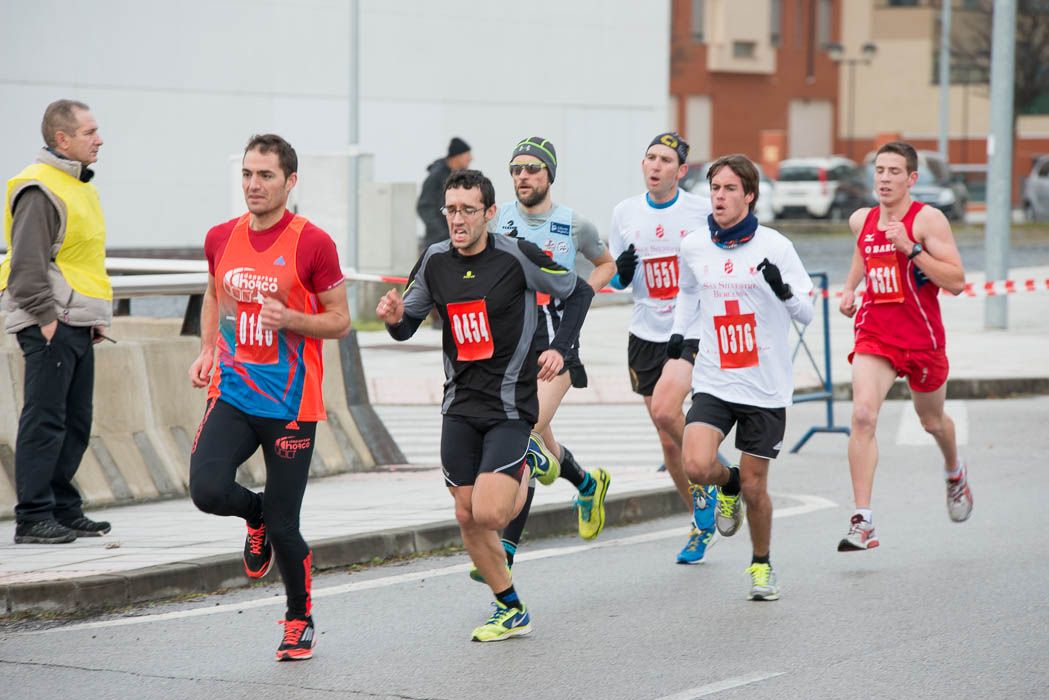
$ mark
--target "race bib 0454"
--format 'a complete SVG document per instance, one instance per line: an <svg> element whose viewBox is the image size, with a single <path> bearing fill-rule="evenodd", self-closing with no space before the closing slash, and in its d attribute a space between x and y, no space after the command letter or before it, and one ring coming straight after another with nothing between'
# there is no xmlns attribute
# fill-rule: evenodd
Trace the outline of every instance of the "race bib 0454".
<svg viewBox="0 0 1049 700"><path fill-rule="evenodd" d="M485 299L471 301L451 303L447 305L448 324L457 348L457 360L462 361L476 361L492 358L494 351L494 344Z"/></svg>

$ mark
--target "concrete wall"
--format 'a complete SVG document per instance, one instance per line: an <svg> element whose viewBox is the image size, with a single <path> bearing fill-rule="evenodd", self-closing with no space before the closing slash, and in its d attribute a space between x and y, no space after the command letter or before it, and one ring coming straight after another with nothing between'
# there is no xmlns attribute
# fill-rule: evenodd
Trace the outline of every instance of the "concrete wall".
<svg viewBox="0 0 1049 700"><path fill-rule="evenodd" d="M5 136L0 155L0 176L8 177L28 162L40 145L39 124L45 104L60 97L78 98L93 106L104 140L96 179L105 208L111 247L199 246L208 227L231 216L228 194L228 160L254 132L277 131L304 153L340 150L348 147L349 9L343 0L187 0L175 3L152 0L40 0L0 3L0 130ZM537 0L526 5L502 0L481 3L468 0L362 0L360 28L360 147L375 155L375 182L421 182L427 164L443 153L450 136L459 135L473 145L478 165L492 176L501 200L513 196L505 167L513 144L535 133L553 140L561 156L555 195L606 228L614 203L642 188L638 162L650 138L667 126L668 2L638 3L627 0ZM53 37L43 51L40 38Z"/></svg>
<svg viewBox="0 0 1049 700"><path fill-rule="evenodd" d="M190 450L204 409L205 392L191 388L186 371L199 351L199 338L178 336L181 321L172 319L145 319L123 317L115 319L111 334L119 343L97 345L92 438L75 480L89 507L187 494ZM329 420L318 425L311 474L323 475L372 469L403 458L366 403L367 397L346 388L344 369L363 386L363 377L353 377L360 370L351 339L340 342L324 342L325 375L323 389ZM0 518L12 518L15 501L14 454L18 418L23 400L24 362L14 337L4 333L0 347ZM263 484L266 476L261 453L256 452L241 469L237 480L248 486Z"/></svg>

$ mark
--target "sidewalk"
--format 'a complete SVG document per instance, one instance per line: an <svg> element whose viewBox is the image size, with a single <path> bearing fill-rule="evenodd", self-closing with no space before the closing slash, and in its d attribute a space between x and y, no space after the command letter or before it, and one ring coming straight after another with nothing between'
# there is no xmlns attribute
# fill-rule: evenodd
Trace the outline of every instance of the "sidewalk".
<svg viewBox="0 0 1049 700"><path fill-rule="evenodd" d="M89 512L93 518L113 521L114 531L104 538L83 538L69 545L35 546L13 544L13 521L0 522L0 614L47 610L66 611L119 606L189 593L200 593L249 584L240 565L245 526L239 520L203 515L185 498ZM353 474L311 480L304 504L304 535L310 541L318 568L330 568L440 549L460 542L450 499L436 465L412 465L377 473ZM1035 393L1049 392L1049 292L1011 295L1009 305L1010 331L983 330L983 299L942 297L952 375L952 392L960 397L982 397L1020 389ZM378 404L430 404L438 412L442 377L439 333L425 327L408 343L396 343L383 332L361 333L359 339L372 402ZM590 313L583 333L582 354L589 373L590 388L570 392L566 402L589 404L638 404L639 398L630 391L625 364L629 304L604 298ZM666 474L655 473L653 466L645 468L610 465L613 481L608 503L608 526L684 512ZM554 487L538 489L528 531L534 537L575 531L572 488L561 479ZM845 356L851 346L851 322L836 311L836 300L829 300L834 383L847 383L849 375ZM821 308L805 337L815 358L823 362L819 326L823 319ZM817 374L798 357L795 375L799 388L818 384ZM1013 271L1015 279L1049 277L1049 267Z"/></svg>

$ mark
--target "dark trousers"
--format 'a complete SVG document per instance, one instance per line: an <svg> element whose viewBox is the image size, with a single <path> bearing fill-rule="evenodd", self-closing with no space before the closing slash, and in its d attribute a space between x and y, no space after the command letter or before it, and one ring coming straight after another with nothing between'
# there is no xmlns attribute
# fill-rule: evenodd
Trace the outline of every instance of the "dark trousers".
<svg viewBox="0 0 1049 700"><path fill-rule="evenodd" d="M190 494L195 505L204 512L217 515L240 517L251 523L263 522L285 584L289 615L310 615L310 569L312 560L308 546L300 532L300 509L306 486L314 444L316 422L290 421L252 416L216 397L209 401L193 447L190 463ZM263 494L258 494L235 482L237 469L261 446L266 467L266 486Z"/></svg>
<svg viewBox="0 0 1049 700"><path fill-rule="evenodd" d="M91 327L74 327L59 323L51 341L47 343L38 325L30 326L16 334L25 359L24 404L21 412L15 450L16 489L18 501L15 511L17 522L32 522L50 519L71 520L83 515L81 495L72 482L89 441L92 416L94 369L93 333Z"/></svg>

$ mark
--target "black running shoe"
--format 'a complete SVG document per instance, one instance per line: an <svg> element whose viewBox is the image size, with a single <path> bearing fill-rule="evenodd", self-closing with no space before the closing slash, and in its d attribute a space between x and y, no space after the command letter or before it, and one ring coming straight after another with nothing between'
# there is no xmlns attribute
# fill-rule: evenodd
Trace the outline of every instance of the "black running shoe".
<svg viewBox="0 0 1049 700"><path fill-rule="evenodd" d="M59 544L72 542L77 539L77 533L53 519L31 522L21 522L17 524L14 539L15 544Z"/></svg>
<svg viewBox="0 0 1049 700"><path fill-rule="evenodd" d="M247 575L252 578L262 578L269 572L273 561L274 552L266 534L266 528L264 524L257 528L253 528L248 524L243 556L244 567Z"/></svg>
<svg viewBox="0 0 1049 700"><path fill-rule="evenodd" d="M73 531L79 537L99 537L110 532L111 528L110 523L105 521L94 521L84 516L81 516L71 520L59 521L61 525Z"/></svg>
<svg viewBox="0 0 1049 700"><path fill-rule="evenodd" d="M312 658L313 650L315 646L315 629L311 616L304 619L283 619L278 622L285 626L283 639L276 653L276 661L303 660Z"/></svg>

